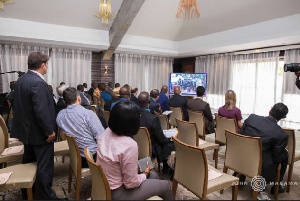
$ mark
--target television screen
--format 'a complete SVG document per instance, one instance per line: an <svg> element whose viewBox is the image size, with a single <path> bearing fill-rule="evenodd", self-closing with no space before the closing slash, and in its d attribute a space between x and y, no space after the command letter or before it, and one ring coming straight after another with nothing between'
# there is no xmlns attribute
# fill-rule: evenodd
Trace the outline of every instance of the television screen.
<svg viewBox="0 0 300 201"><path fill-rule="evenodd" d="M174 94L174 87L176 86L180 86L181 90L181 95L190 96L196 96L196 88L199 86L203 86L206 90L207 82L207 73L170 73L169 84L169 94Z"/></svg>

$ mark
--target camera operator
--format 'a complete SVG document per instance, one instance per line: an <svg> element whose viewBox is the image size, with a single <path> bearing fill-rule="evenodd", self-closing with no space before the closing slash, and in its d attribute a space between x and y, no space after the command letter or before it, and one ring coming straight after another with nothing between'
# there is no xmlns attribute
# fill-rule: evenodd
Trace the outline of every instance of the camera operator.
<svg viewBox="0 0 300 201"><path fill-rule="evenodd" d="M300 71L296 72L295 71L295 75L297 76L297 78L295 83L299 90L300 88L300 80L299 79L300 75Z"/></svg>
<svg viewBox="0 0 300 201"><path fill-rule="evenodd" d="M300 79L299 81L300 73L300 63L293 63L289 64L285 64L284 67L284 72L295 72L296 77L297 75L296 81L295 83L299 90L300 88Z"/></svg>

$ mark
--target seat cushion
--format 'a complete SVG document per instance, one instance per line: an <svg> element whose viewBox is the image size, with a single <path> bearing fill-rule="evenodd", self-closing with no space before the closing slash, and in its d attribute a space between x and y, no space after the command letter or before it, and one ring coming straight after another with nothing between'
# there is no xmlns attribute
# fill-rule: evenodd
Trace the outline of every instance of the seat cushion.
<svg viewBox="0 0 300 201"><path fill-rule="evenodd" d="M62 141L56 142L54 144L54 153L55 157L57 155L69 155L69 148L68 144L66 140Z"/></svg>

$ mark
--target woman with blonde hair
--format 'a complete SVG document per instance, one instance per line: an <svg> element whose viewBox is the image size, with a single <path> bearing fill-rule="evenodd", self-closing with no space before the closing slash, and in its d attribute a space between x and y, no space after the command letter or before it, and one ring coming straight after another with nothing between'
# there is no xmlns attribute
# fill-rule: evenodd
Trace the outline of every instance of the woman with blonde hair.
<svg viewBox="0 0 300 201"><path fill-rule="evenodd" d="M235 118L238 124L238 127L241 128L242 126L242 121L241 123L242 117L241 112L239 108L236 107L236 93L232 90L228 90L225 94L225 105L223 106L218 109L218 115L224 117Z"/></svg>

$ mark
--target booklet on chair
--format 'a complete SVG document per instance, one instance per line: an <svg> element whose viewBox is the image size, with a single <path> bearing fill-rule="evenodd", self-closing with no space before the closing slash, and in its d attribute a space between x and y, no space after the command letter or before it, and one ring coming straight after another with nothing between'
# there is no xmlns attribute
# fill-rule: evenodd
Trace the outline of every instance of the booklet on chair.
<svg viewBox="0 0 300 201"><path fill-rule="evenodd" d="M147 161L150 167L151 170L153 168L153 164L151 159L150 157L146 157L146 158L141 159L138 161L139 165L139 170L140 172L144 172L147 167Z"/></svg>

